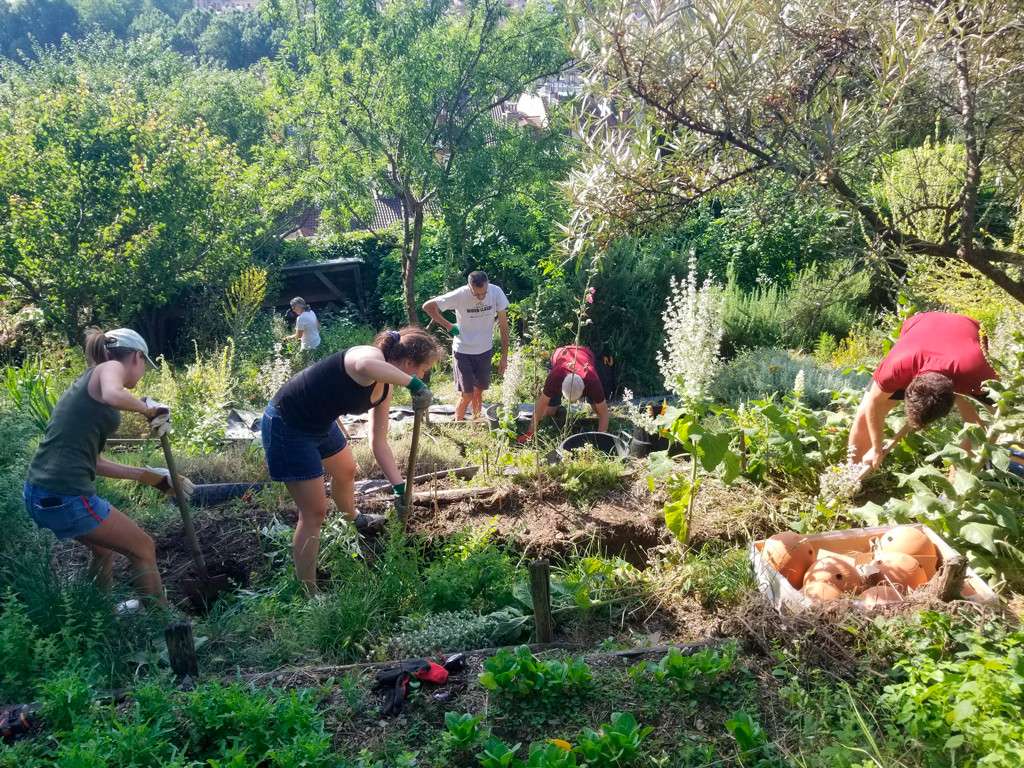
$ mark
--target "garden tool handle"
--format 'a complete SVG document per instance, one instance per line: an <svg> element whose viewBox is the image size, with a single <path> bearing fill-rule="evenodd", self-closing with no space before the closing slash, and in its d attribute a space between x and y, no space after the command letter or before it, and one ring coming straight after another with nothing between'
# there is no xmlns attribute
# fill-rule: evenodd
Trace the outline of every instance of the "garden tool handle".
<svg viewBox="0 0 1024 768"><path fill-rule="evenodd" d="M884 445L882 452L882 461L892 449L901 442L904 437L912 431L910 424L905 424L900 430L889 442ZM862 481L870 472L872 468L865 468L858 477L858 481Z"/></svg>
<svg viewBox="0 0 1024 768"><path fill-rule="evenodd" d="M409 460L407 470L407 480L405 490L403 496L403 504L407 507L412 504L413 488L413 481L418 453L418 445L421 429L422 422L425 411L419 410L414 413L414 420L411 440Z"/></svg>
<svg viewBox="0 0 1024 768"><path fill-rule="evenodd" d="M171 481L178 504L185 532L191 548L198 577L205 582L209 580L207 568L194 528L188 504L188 500L181 483L168 437L165 433L160 439Z"/></svg>

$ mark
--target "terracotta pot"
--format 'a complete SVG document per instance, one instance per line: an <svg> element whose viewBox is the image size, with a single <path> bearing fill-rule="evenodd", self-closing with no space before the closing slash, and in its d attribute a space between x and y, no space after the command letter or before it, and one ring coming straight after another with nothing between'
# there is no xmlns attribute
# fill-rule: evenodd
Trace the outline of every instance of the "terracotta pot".
<svg viewBox="0 0 1024 768"><path fill-rule="evenodd" d="M844 593L854 593L863 587L863 580L854 565L839 557L829 555L813 563L807 571L804 578L804 586L814 582L826 582Z"/></svg>
<svg viewBox="0 0 1024 768"><path fill-rule="evenodd" d="M803 584L804 575L810 565L814 560L815 551L813 546L803 537L793 531L786 531L774 535L767 540L763 547L762 554L771 566L789 581L794 588L800 589Z"/></svg>
<svg viewBox="0 0 1024 768"><path fill-rule="evenodd" d="M863 592L862 597L866 609L870 611L880 607L898 603L902 601L902 597L897 590L886 584L868 588Z"/></svg>
<svg viewBox="0 0 1024 768"><path fill-rule="evenodd" d="M872 564L880 570L882 584L886 583L897 588L911 591L926 583L928 579L922 566L916 559L903 553L885 552L879 553Z"/></svg>
<svg viewBox="0 0 1024 768"><path fill-rule="evenodd" d="M844 597L844 593L830 583L825 581L815 581L807 584L801 591L804 596L811 599L820 600L839 599Z"/></svg>
<svg viewBox="0 0 1024 768"><path fill-rule="evenodd" d="M930 579L935 573L937 565L937 555L935 546L922 529L915 526L897 526L884 534L879 540L879 549L884 552L906 554L916 559L923 568L926 578Z"/></svg>

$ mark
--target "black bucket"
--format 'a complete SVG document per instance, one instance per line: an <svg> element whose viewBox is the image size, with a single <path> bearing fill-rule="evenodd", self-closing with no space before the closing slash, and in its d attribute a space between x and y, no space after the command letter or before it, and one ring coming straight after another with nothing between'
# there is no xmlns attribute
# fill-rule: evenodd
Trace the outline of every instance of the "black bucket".
<svg viewBox="0 0 1024 768"><path fill-rule="evenodd" d="M558 450L560 454L589 445L593 446L598 450L613 456L623 458L628 456L630 452L626 442L614 435L604 432L584 432L570 436L561 443Z"/></svg>

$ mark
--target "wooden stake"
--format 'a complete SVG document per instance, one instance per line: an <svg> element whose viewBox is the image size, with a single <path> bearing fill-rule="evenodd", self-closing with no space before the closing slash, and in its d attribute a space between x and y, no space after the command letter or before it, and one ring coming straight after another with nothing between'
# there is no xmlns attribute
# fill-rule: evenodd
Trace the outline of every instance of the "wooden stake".
<svg viewBox="0 0 1024 768"><path fill-rule="evenodd" d="M550 567L548 559L541 559L530 562L528 566L531 596L534 612L537 642L548 643L552 641L553 633L553 618L550 597Z"/></svg>
<svg viewBox="0 0 1024 768"><path fill-rule="evenodd" d="M435 527L439 525L439 509L437 499L438 488L437 467L436 463L433 465L434 469L434 476L432 481L433 503Z"/></svg>
<svg viewBox="0 0 1024 768"><path fill-rule="evenodd" d="M195 650L191 623L185 619L168 624L165 630L165 637L170 665L174 674L180 678L187 676L198 678L198 663Z"/></svg>

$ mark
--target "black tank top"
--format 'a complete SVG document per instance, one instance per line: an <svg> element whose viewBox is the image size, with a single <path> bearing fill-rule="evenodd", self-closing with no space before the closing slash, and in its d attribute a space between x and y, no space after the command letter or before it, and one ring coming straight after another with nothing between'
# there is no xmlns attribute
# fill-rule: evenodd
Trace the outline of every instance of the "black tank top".
<svg viewBox="0 0 1024 768"><path fill-rule="evenodd" d="M365 413L387 398L390 386L386 383L381 397L376 403L371 400L373 390L376 385L363 386L354 381L345 369L345 357L348 350L342 350L307 368L288 380L274 396L272 402L287 424L297 429L317 433L326 431L340 415Z"/></svg>

